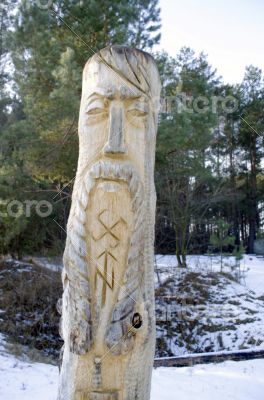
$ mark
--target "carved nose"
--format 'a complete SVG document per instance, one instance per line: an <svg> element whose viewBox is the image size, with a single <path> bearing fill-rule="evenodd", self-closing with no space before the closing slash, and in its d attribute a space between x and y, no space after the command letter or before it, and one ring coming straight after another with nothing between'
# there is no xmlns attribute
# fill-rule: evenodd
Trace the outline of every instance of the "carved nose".
<svg viewBox="0 0 264 400"><path fill-rule="evenodd" d="M109 154L117 154L119 153L123 154L127 151L124 142L124 113L123 108L121 105L113 103L110 108L110 117L109 126L108 141L104 148L104 153Z"/></svg>

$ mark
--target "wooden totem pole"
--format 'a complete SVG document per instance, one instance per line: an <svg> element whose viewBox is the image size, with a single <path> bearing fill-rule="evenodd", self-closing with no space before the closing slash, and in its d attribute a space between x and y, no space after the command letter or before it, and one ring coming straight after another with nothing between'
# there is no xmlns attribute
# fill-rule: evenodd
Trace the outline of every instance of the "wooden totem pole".
<svg viewBox="0 0 264 400"><path fill-rule="evenodd" d="M122 46L111 46L102 50L89 59L84 69L79 122L79 155L78 168L73 192L72 205L67 228L67 239L64 257L63 281L64 289L62 308L61 332L64 340L64 348L60 379L58 400L149 400L155 343L154 270L153 252L155 207L154 167L155 147L160 85L159 75L153 59L148 53Z"/></svg>

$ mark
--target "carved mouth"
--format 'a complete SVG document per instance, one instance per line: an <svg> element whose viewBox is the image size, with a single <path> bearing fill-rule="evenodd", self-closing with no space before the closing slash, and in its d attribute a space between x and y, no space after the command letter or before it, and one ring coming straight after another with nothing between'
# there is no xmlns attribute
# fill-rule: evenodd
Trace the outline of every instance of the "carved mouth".
<svg viewBox="0 0 264 400"><path fill-rule="evenodd" d="M98 184L98 189L102 188L105 192L111 193L116 192L122 188L122 186L119 182L106 180L101 180L103 181Z"/></svg>
<svg viewBox="0 0 264 400"><path fill-rule="evenodd" d="M134 211L141 206L143 199L143 189L142 184L140 180L139 175L135 168L131 163L127 162L115 162L107 160L101 160L94 164L90 169L89 174L93 181L88 180L86 184L87 192L91 190L95 180L101 179L109 181L109 180L118 182L121 181L128 183L128 188L131 193L133 200L132 207Z"/></svg>

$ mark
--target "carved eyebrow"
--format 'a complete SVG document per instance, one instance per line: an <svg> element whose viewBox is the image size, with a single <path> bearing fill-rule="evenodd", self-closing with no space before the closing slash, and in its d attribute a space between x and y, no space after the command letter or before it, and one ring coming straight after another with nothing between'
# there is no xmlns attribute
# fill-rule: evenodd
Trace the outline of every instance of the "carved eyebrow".
<svg viewBox="0 0 264 400"><path fill-rule="evenodd" d="M88 105L92 104L94 101L98 100L102 100L102 101L106 98L111 100L112 99L114 98L114 93L110 91L108 91L104 93L94 92L88 96ZM136 101L141 99L146 97L141 95L143 94L132 94L130 91L128 94L127 90L122 91L121 89L121 97L120 95L121 100L125 100L127 99Z"/></svg>
<svg viewBox="0 0 264 400"><path fill-rule="evenodd" d="M143 98L145 97L144 94L143 94L139 92L130 92L132 91L127 89L129 88L125 87L121 87L120 92L121 96L121 99L131 99L131 100Z"/></svg>
<svg viewBox="0 0 264 400"><path fill-rule="evenodd" d="M92 93L89 97L88 95L88 104L86 105L89 105L93 103L93 102L98 100L98 99L103 101L104 100L104 96L101 94L97 92Z"/></svg>
<svg viewBox="0 0 264 400"><path fill-rule="evenodd" d="M133 102L137 102L137 104L142 104L140 103L145 104L146 104L146 100L145 102L146 98L143 96L132 96L128 98L130 99L128 100L132 100ZM141 101L142 100L144 101Z"/></svg>
<svg viewBox="0 0 264 400"><path fill-rule="evenodd" d="M137 101L135 100L139 100L144 96L138 95L129 94L129 96L126 92L126 94L121 94L121 99L127 99Z"/></svg>

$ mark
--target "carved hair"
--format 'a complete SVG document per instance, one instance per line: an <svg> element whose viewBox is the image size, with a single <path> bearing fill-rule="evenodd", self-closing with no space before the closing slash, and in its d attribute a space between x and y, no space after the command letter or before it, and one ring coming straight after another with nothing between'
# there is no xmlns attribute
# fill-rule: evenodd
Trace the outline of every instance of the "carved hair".
<svg viewBox="0 0 264 400"><path fill-rule="evenodd" d="M115 45L104 48L90 58L86 64L84 71L84 77L86 77L87 69L91 62L95 61L99 63L103 63L124 81L125 84L129 84L136 88L141 92L148 96L152 101L158 99L160 94L160 80L158 71L153 57L147 53L138 49L132 49L126 46Z"/></svg>

